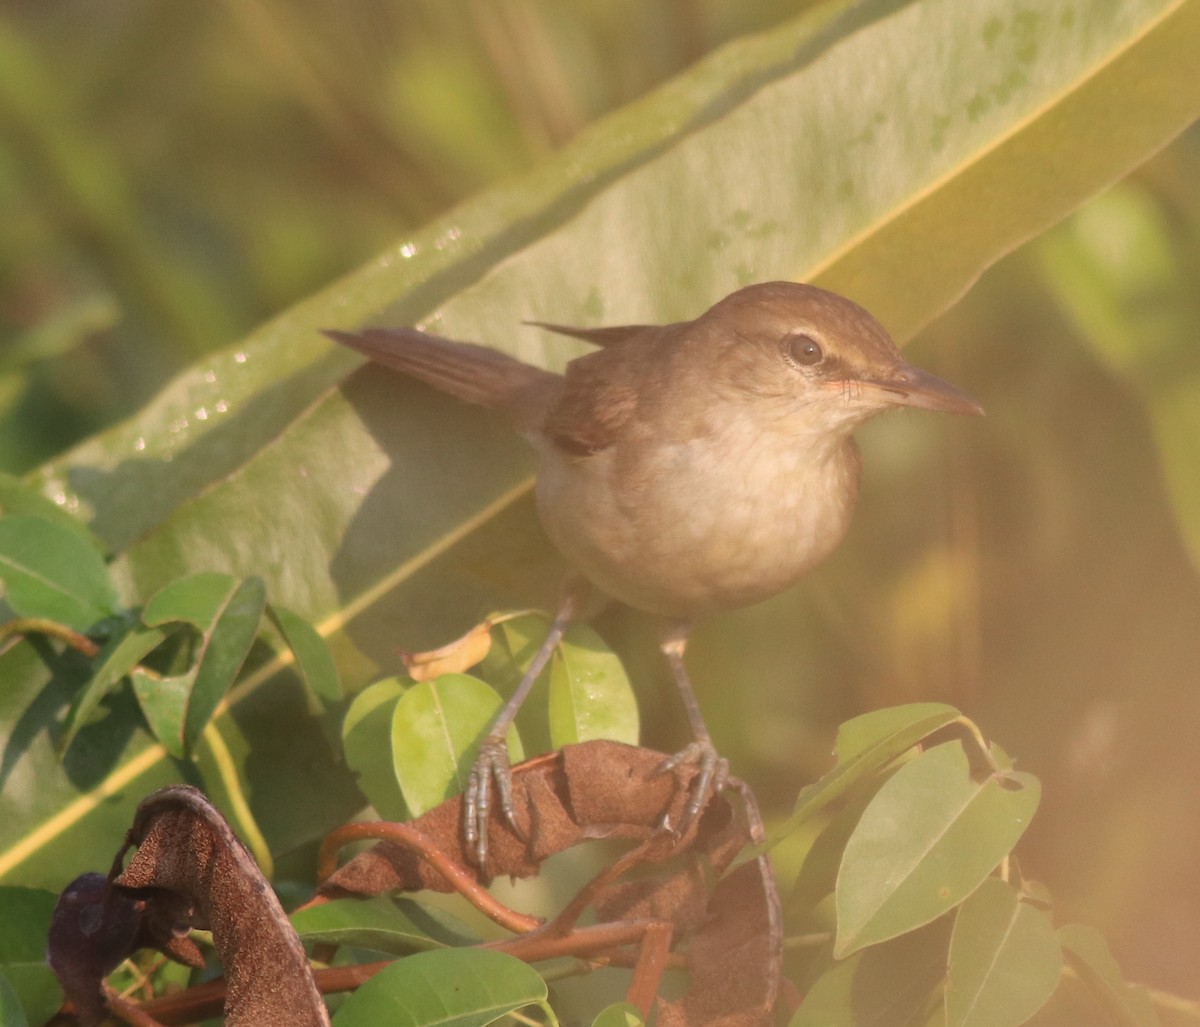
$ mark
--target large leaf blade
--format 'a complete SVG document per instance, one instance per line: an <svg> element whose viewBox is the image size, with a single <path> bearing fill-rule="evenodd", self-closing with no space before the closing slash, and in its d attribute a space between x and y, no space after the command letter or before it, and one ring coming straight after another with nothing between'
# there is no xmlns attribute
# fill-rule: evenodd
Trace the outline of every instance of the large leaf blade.
<svg viewBox="0 0 1200 1027"><path fill-rule="evenodd" d="M986 265L1145 157L1193 119L1200 105L1192 58L1200 39L1198 7L1174 0L1042 4L1039 43L1023 61L1011 4L928 1L899 6L878 0L811 35L809 26L787 25L721 51L663 91L602 124L527 180L480 198L178 380L142 416L45 468L40 485L87 513L107 543L129 549L118 569L132 595L199 567L267 573L271 594L336 634L343 626L367 657L386 658L383 623L444 640L462 630L462 609L489 608L506 599L491 583L528 576L529 553L541 554L527 504L529 458L488 418L368 372L325 394L351 363L316 339L316 328L372 320L428 322L556 366L576 349L509 328L529 316L561 321L660 320L691 314L747 278L813 276L867 304L902 337L941 310ZM12 828L40 840L0 851L0 873L8 873L48 845L69 849L69 836L109 793L134 794L165 754L147 751L80 792L74 814L41 802L13 810ZM236 708L287 666L283 659L261 670L229 697ZM303 769L283 745L272 794L287 796L286 777ZM956 114L943 146L930 146L929 128L949 110ZM453 556L468 571L431 587L431 575ZM947 56L920 63L921 88L912 88L914 51ZM471 476L447 475L465 449L473 454ZM989 25L1000 20L1001 48L988 50ZM991 105L971 122L972 100L986 95ZM278 516L254 516L269 495ZM268 802L268 781L255 789Z"/></svg>

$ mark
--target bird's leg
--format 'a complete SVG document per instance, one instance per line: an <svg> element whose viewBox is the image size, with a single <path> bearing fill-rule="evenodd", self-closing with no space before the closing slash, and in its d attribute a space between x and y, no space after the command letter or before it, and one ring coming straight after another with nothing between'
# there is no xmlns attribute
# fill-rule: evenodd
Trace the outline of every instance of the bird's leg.
<svg viewBox="0 0 1200 1027"><path fill-rule="evenodd" d="M464 835L467 852L473 853L476 866L485 876L487 871L488 843L488 824L491 808L493 780L501 815L511 829L521 838L526 837L515 819L512 797L511 775L506 736L508 730L537 678L541 673L579 608L580 594L578 587L568 587L547 635L532 660L511 697L496 717L481 744L469 775L463 803Z"/></svg>
<svg viewBox="0 0 1200 1027"><path fill-rule="evenodd" d="M684 663L684 655L691 626L687 620L669 623L660 636L660 648L671 670L690 724L694 740L662 764L661 771L667 772L687 763L694 763L699 771L691 787L691 797L683 812L677 833L684 833L704 808L711 797L723 789L729 775L728 761L718 755L713 745L702 715Z"/></svg>

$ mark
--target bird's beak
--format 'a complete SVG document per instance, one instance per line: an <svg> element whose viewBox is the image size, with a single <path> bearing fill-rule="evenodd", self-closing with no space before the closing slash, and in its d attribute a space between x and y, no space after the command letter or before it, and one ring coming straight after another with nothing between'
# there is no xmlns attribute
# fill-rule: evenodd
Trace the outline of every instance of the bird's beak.
<svg viewBox="0 0 1200 1027"><path fill-rule="evenodd" d="M981 405L968 394L941 378L906 363L902 363L879 378L862 378L852 382L855 388L884 404L969 415L983 415L984 411Z"/></svg>

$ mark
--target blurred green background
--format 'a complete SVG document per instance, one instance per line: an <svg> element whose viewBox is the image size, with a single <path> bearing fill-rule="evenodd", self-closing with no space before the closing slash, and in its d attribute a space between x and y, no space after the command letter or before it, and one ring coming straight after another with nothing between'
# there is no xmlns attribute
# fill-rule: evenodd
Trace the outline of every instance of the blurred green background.
<svg viewBox="0 0 1200 1027"><path fill-rule="evenodd" d="M1200 194L1200 135L1194 128L1139 171L991 270L964 300L910 344L910 358L968 388L990 412L984 422L895 415L861 433L868 466L858 518L847 545L803 587L765 606L720 619L697 632L689 657L717 743L775 812L825 767L836 723L868 707L934 697L957 703L1046 784L1043 807L1021 851L1026 874L1049 882L1062 914L1102 928L1130 977L1196 998L1200 945L1200 755ZM137 408L200 353L227 344L480 188L531 166L598 116L640 95L727 39L793 16L809 4L718 0L343 0L339 3L28 0L0 8L0 469L22 472ZM662 678L644 620L615 610L598 626L624 652L636 681ZM684 734L666 684L640 688L649 744L672 749Z"/></svg>

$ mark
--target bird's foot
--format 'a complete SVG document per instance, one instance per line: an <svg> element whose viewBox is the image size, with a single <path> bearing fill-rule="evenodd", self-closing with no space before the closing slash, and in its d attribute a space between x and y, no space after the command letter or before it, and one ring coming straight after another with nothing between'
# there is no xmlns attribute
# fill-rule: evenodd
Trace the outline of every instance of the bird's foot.
<svg viewBox="0 0 1200 1027"><path fill-rule="evenodd" d="M516 836L525 841L526 835L516 821L512 795L512 776L506 741L502 738L487 737L482 743L469 775L463 803L463 830L466 850L482 876L487 877L488 849L488 827L492 809L493 783L500 815Z"/></svg>
<svg viewBox="0 0 1200 1027"><path fill-rule="evenodd" d="M719 756L709 740L698 740L690 743L679 752L663 761L658 770L659 774L669 773L681 767L691 765L695 767L696 773L689 787L689 799L676 826L670 823L669 814L665 814L661 826L677 836L684 834L712 799L723 790L729 778L729 760Z"/></svg>

